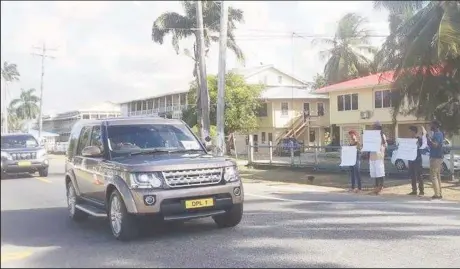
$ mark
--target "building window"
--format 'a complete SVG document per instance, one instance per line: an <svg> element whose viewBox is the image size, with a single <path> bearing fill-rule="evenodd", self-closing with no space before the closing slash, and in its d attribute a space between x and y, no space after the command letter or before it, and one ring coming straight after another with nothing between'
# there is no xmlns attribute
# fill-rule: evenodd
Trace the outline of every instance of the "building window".
<svg viewBox="0 0 460 269"><path fill-rule="evenodd" d="M281 114L282 116L286 116L288 115L289 107L289 106L287 102L282 102L281 105Z"/></svg>
<svg viewBox="0 0 460 269"><path fill-rule="evenodd" d="M358 110L358 94L348 94L344 95L341 95L337 96L337 107L338 111L345 111Z"/></svg>
<svg viewBox="0 0 460 269"><path fill-rule="evenodd" d="M272 133L268 133L268 141L271 142L273 141L273 137Z"/></svg>
<svg viewBox="0 0 460 269"><path fill-rule="evenodd" d="M182 105L186 105L186 94L181 94L180 97L180 104Z"/></svg>
<svg viewBox="0 0 460 269"><path fill-rule="evenodd" d="M137 103L136 101L136 111L141 111L142 109L142 101L138 101Z"/></svg>
<svg viewBox="0 0 460 269"><path fill-rule="evenodd" d="M90 118L88 114L84 114L83 117L83 119L89 119Z"/></svg>
<svg viewBox="0 0 460 269"><path fill-rule="evenodd" d="M282 76L278 76L278 83L281 84L282 84Z"/></svg>
<svg viewBox="0 0 460 269"><path fill-rule="evenodd" d="M171 107L173 102L172 97L172 95L170 95L166 97L166 105L167 107Z"/></svg>
<svg viewBox="0 0 460 269"><path fill-rule="evenodd" d="M261 117L267 117L268 113L268 108L267 103L261 103L258 109L258 116Z"/></svg>
<svg viewBox="0 0 460 269"><path fill-rule="evenodd" d="M385 90L381 91L375 91L374 96L375 108L388 108L392 106L391 103L391 90Z"/></svg>
<svg viewBox="0 0 460 269"><path fill-rule="evenodd" d="M325 113L324 108L324 103L317 103L317 110L318 116L324 116Z"/></svg>
<svg viewBox="0 0 460 269"><path fill-rule="evenodd" d="M151 99L147 101L147 110L149 110L153 109L153 100Z"/></svg>

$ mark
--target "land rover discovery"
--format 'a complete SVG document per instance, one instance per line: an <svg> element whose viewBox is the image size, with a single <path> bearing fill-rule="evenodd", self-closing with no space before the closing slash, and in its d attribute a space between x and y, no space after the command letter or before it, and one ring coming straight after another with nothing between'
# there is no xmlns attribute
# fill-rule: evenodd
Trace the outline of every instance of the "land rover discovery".
<svg viewBox="0 0 460 269"><path fill-rule="evenodd" d="M79 221L86 219L89 215L99 217L109 217L109 223L114 237L121 240L129 240L139 235L139 223L147 217L156 217L163 221L186 220L197 218L212 217L218 227L232 227L238 225L243 216L243 186L235 162L226 158L212 156L184 122L180 120L146 117L129 117L98 120L82 120L75 124L71 132L66 158L66 175L67 201L70 218Z"/></svg>
<svg viewBox="0 0 460 269"><path fill-rule="evenodd" d="M38 143L34 136L28 134L24 134L1 134L1 178L3 179L10 174L29 173L33 173L38 172L41 177L47 177L49 164L46 149Z"/></svg>

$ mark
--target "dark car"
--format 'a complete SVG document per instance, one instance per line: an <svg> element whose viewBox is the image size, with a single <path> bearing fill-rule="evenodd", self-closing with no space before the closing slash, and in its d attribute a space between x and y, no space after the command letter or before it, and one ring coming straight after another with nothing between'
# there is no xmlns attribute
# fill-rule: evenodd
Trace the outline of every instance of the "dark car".
<svg viewBox="0 0 460 269"><path fill-rule="evenodd" d="M49 163L46 150L44 147L39 144L35 137L29 134L1 134L1 179L5 178L8 174L29 173L33 173L38 172L41 177L45 177L48 176L48 171Z"/></svg>
<svg viewBox="0 0 460 269"><path fill-rule="evenodd" d="M291 156L291 148L293 149L294 155L295 156L300 156L302 145L302 143L294 138L283 138L278 144L275 153L280 156Z"/></svg>
<svg viewBox="0 0 460 269"><path fill-rule="evenodd" d="M140 222L150 219L165 221L180 221L211 216L219 227L230 227L238 225L242 219L244 194L242 182L235 162L229 158L212 156L184 122L180 120L147 117L143 118L129 117L99 120L84 120L77 123L72 129L66 156L65 177L69 215L75 221L85 220L89 215L100 217L109 217L109 223L114 237L121 240L128 240L137 236Z"/></svg>

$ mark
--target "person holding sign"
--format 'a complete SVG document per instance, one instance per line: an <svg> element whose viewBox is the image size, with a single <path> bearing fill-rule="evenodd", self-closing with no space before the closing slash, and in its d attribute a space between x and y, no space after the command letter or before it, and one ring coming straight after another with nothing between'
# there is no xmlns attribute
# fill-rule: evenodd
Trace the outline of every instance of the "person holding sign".
<svg viewBox="0 0 460 269"><path fill-rule="evenodd" d="M350 140L350 146L356 146L357 152L356 157L356 161L355 165L350 167L351 183L351 191L357 192L361 191L362 186L361 182L360 167L360 151L362 147L360 142L359 141L357 132L353 130L351 130L350 132L349 130Z"/></svg>
<svg viewBox="0 0 460 269"><path fill-rule="evenodd" d="M435 120L431 123L431 127L432 133L431 137L428 137L428 145L430 148L430 172L431 178L433 185L434 193L435 193L432 199L442 199L441 178L441 166L443 162L444 154L443 146L444 136L440 129L440 122Z"/></svg>
<svg viewBox="0 0 460 269"><path fill-rule="evenodd" d="M423 142L421 137L417 136L418 130L416 126L410 126L409 129L411 133L412 138L416 138L417 140L417 155L416 159L412 161L410 160L408 161L409 167L409 174L411 179L412 191L409 195L417 195L417 184L418 182L419 195L424 195L424 184L422 176L422 148Z"/></svg>
<svg viewBox="0 0 460 269"><path fill-rule="evenodd" d="M381 141L379 151L375 152L370 152L369 157L370 173L370 177L375 179L375 190L371 193L378 195L382 191L384 183L385 171L384 161L385 151L387 146L387 142L386 137L383 132L380 122L375 122L373 126L373 130L379 130L380 132Z"/></svg>

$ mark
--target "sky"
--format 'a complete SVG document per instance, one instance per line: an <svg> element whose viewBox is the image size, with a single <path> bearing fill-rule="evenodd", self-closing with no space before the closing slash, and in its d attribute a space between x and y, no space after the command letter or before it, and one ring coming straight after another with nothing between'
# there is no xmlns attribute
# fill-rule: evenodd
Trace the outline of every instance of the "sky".
<svg viewBox="0 0 460 269"><path fill-rule="evenodd" d="M187 88L192 79L193 60L184 55L183 50L192 48L193 40L182 41L179 56L172 47L170 38L165 39L164 45L155 44L151 38L151 28L154 20L162 13L171 11L182 13L181 2L169 1L51 1L47 2L1 1L1 60L17 64L21 79L8 87L8 101L18 97L21 89L35 88L39 96L41 68L41 58L33 55L34 47L42 47L45 43L47 48L56 49L46 52L55 59L46 59L43 98L43 109L45 114L63 112L96 105L102 102L119 102L151 96ZM329 48L323 45L312 46L312 36L333 36L339 19L348 12L354 12L367 18L366 28L377 36L388 35L387 11L374 10L372 1L228 1L229 6L243 10L246 22L238 25L235 35L238 43L246 57L245 67L263 64L271 64L306 81L311 81L314 75L323 71L325 61L319 58L319 51ZM211 46L207 62L207 74L216 74L218 69L218 42ZM227 70L244 66L237 61L231 51L227 50ZM384 37L373 37L372 42L377 46L383 42ZM4 97L2 92L2 105Z"/></svg>

